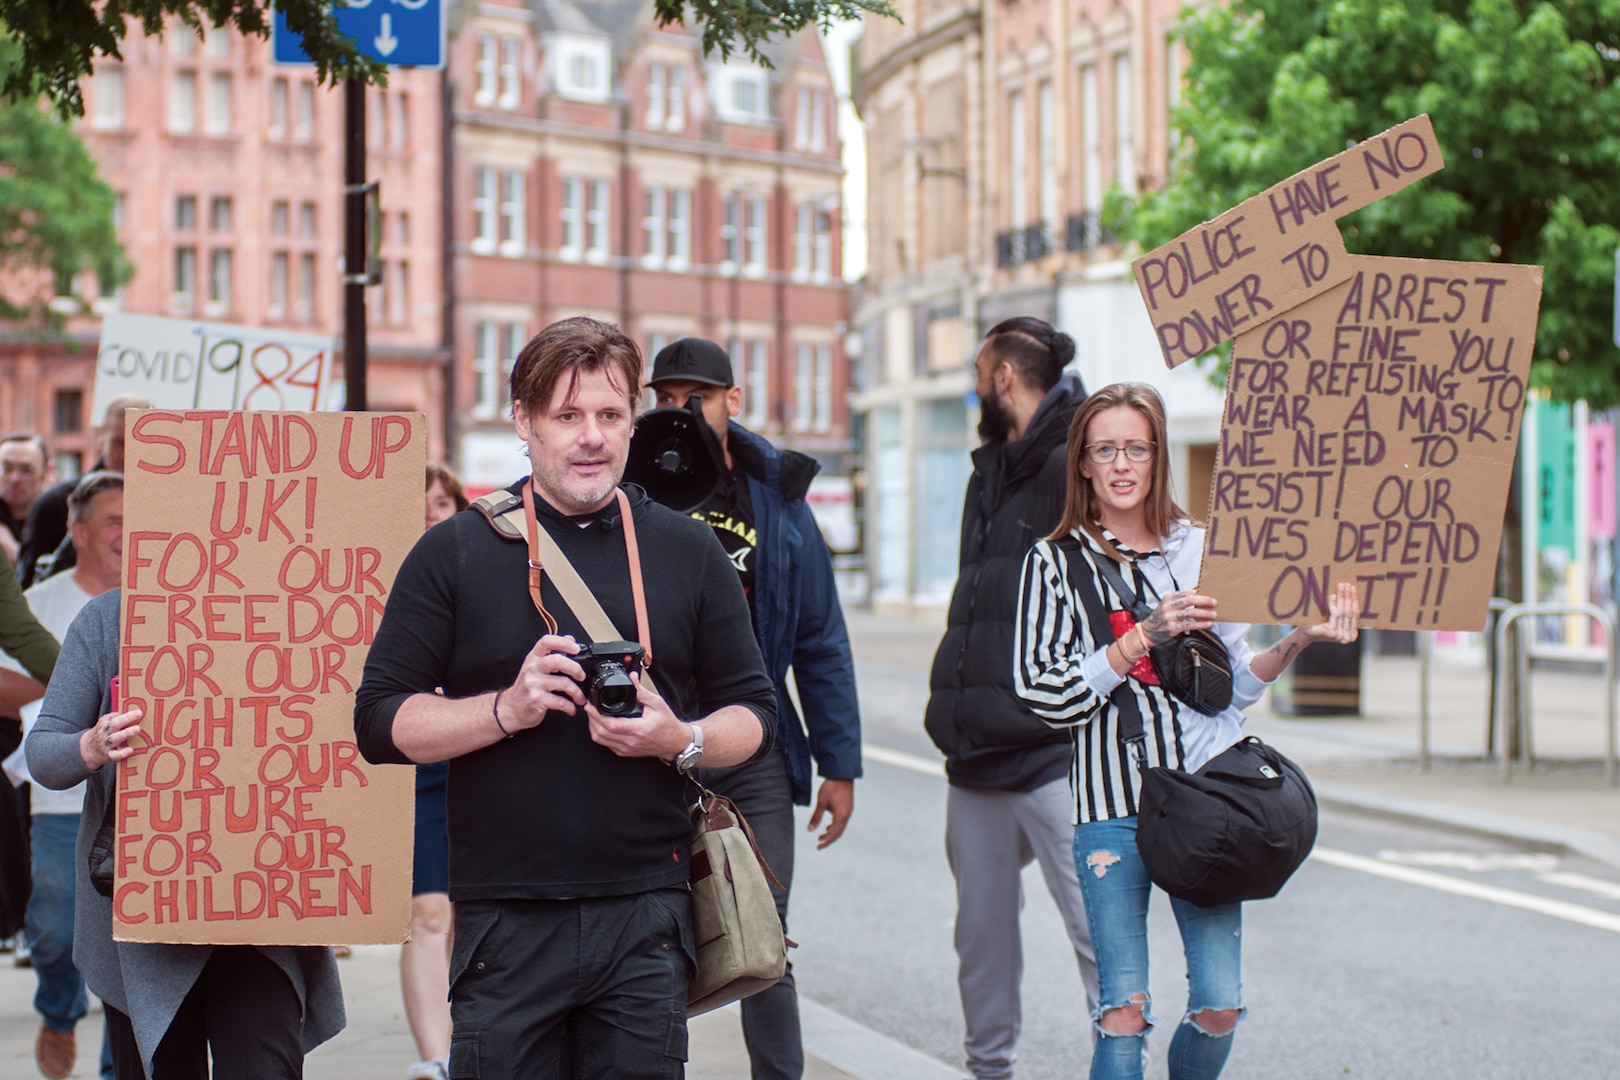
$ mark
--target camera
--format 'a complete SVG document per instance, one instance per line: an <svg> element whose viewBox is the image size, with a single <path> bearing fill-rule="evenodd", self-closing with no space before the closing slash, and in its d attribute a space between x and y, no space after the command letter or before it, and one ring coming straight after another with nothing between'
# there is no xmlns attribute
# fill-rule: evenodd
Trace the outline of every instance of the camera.
<svg viewBox="0 0 1620 1080"><path fill-rule="evenodd" d="M642 711L638 701L636 687L629 675L643 670L645 652L638 643L620 641L581 644L578 652L572 658L583 668L584 676L580 683L588 702L604 715L627 717L640 715Z"/></svg>

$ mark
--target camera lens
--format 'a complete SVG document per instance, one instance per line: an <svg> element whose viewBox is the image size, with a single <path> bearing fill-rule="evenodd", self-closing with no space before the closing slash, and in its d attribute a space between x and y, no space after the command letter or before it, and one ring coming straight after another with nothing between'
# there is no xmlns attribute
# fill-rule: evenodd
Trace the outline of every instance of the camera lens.
<svg viewBox="0 0 1620 1080"><path fill-rule="evenodd" d="M622 665L612 661L604 661L597 668L587 687L587 697L601 714L613 716L639 716L640 709L635 686Z"/></svg>

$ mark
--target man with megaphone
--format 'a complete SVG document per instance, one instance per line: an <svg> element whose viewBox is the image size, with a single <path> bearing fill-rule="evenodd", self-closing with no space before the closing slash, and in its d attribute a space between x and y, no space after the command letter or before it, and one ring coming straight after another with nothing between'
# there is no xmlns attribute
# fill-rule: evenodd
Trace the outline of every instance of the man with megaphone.
<svg viewBox="0 0 1620 1080"><path fill-rule="evenodd" d="M791 889L793 865L793 804L810 805L812 757L822 778L808 826L813 832L829 817L816 846L823 849L841 837L852 811L854 779L861 775L860 725L850 647L833 576L831 555L804 497L820 465L804 454L780 450L734 421L742 407L742 389L735 385L731 360L720 346L704 339L681 338L658 351L649 381L659 406L639 420L624 479L642 484L653 498L710 524L739 572L766 667L776 687L779 714L777 742L761 760L740 767L697 770L701 782L734 800L752 827L765 858L779 879ZM791 966L779 985L741 1001L743 1027L754 1080L798 1080L804 1069L796 991ZM802 720L786 690L790 668L803 709ZM773 889L778 910L786 927L788 891Z"/></svg>

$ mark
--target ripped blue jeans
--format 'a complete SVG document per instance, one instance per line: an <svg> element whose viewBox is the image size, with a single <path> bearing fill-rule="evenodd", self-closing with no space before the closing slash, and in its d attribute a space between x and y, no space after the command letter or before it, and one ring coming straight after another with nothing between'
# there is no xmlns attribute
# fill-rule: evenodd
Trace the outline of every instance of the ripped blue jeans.
<svg viewBox="0 0 1620 1080"><path fill-rule="evenodd" d="M1079 824L1074 837L1075 858L1099 970L1101 1002L1093 1015L1094 1037L1090 1080L1141 1080L1144 1042L1152 1025L1147 920L1152 884L1136 847L1136 817ZM1241 1010L1241 903L1204 908L1171 897L1171 903L1182 937L1188 975L1188 1008L1171 1041L1168 1060L1170 1080L1214 1080L1220 1075L1233 1044L1232 1032L1212 1036L1192 1018L1204 1010ZM1132 1037L1105 1032L1099 1022L1106 1011L1139 1003L1148 1026Z"/></svg>

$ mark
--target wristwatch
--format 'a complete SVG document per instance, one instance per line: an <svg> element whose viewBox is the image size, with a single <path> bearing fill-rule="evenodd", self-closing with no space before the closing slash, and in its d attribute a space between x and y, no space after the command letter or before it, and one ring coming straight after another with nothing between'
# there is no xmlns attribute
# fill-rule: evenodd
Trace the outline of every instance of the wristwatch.
<svg viewBox="0 0 1620 1080"><path fill-rule="evenodd" d="M699 723L688 723L692 733L692 738L688 745L677 754L672 764L682 775L688 775L699 765L704 753L704 742L703 731Z"/></svg>

